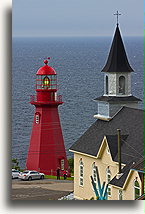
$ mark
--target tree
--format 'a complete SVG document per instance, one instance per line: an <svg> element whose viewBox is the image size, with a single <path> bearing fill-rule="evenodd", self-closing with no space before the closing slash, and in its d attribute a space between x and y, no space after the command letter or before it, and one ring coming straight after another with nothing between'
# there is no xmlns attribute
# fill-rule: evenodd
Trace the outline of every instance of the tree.
<svg viewBox="0 0 145 214"><path fill-rule="evenodd" d="M18 158L13 158L12 161L12 168L19 170L20 170L19 163L17 159Z"/></svg>

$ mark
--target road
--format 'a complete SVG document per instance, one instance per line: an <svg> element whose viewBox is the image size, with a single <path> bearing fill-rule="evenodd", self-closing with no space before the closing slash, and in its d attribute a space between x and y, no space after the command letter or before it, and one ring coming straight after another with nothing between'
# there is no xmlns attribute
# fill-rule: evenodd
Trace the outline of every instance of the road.
<svg viewBox="0 0 145 214"><path fill-rule="evenodd" d="M12 188L11 199L14 200L57 200L63 196L67 195L71 192L73 192L73 181L65 180L56 180L50 179L38 180L26 181L22 181L19 179L13 179L12 182Z"/></svg>

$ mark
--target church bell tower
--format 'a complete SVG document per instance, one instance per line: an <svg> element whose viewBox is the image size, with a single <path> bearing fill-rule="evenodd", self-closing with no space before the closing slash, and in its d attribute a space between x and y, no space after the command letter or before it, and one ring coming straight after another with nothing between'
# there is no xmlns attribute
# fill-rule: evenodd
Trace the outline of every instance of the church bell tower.
<svg viewBox="0 0 145 214"><path fill-rule="evenodd" d="M107 61L102 71L104 74L104 92L103 96L99 97L98 97L94 100L98 102L98 113L93 117L95 118L105 120L109 120L118 112L121 107L125 106L134 108L138 108L138 102L141 101L141 100L132 95L131 86L131 75L133 71L128 61L126 53L122 39L120 32L118 21L118 16L117 18L117 24L115 32L110 51L108 57Z"/></svg>

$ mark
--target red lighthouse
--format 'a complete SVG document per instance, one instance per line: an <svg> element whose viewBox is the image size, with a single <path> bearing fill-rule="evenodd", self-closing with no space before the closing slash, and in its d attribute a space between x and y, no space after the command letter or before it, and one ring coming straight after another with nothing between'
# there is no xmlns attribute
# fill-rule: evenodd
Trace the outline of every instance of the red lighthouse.
<svg viewBox="0 0 145 214"><path fill-rule="evenodd" d="M62 170L68 170L68 164L64 144L60 121L58 111L58 106L63 104L61 97L61 95L57 96L57 77L56 72L53 68L48 65L48 60L44 60L45 65L38 70L36 74L36 97L31 95L31 99L30 103L35 106L35 111L33 124L31 137L30 142L26 164L27 169L31 170L35 170L43 172L49 175L56 175L56 170L58 166Z"/></svg>

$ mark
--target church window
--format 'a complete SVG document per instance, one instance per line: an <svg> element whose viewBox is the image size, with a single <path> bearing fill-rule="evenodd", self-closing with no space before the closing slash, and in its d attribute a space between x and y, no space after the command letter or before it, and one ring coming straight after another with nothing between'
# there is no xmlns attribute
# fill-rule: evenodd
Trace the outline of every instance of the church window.
<svg viewBox="0 0 145 214"><path fill-rule="evenodd" d="M84 166L81 158L79 165L79 182L80 186L83 186L84 178L83 179L84 175Z"/></svg>
<svg viewBox="0 0 145 214"><path fill-rule="evenodd" d="M140 195L140 186L138 180L137 182L137 178L134 182L134 199L137 199Z"/></svg>
<svg viewBox="0 0 145 214"><path fill-rule="evenodd" d="M95 163L93 163L92 168L92 177L93 177L95 184L97 180L97 174L96 169L97 165L96 167Z"/></svg>
<svg viewBox="0 0 145 214"><path fill-rule="evenodd" d="M119 200L123 200L123 192L120 188L118 191L118 198Z"/></svg>
<svg viewBox="0 0 145 214"><path fill-rule="evenodd" d="M110 167L107 167L106 172L106 179L107 185L111 180L111 172L109 168ZM111 188L108 184L108 191L107 189L108 196L111 196Z"/></svg>
<svg viewBox="0 0 145 214"><path fill-rule="evenodd" d="M108 76L106 76L106 94L108 94Z"/></svg>
<svg viewBox="0 0 145 214"><path fill-rule="evenodd" d="M124 95L125 93L125 77L124 76L120 76L119 79L119 93Z"/></svg>

